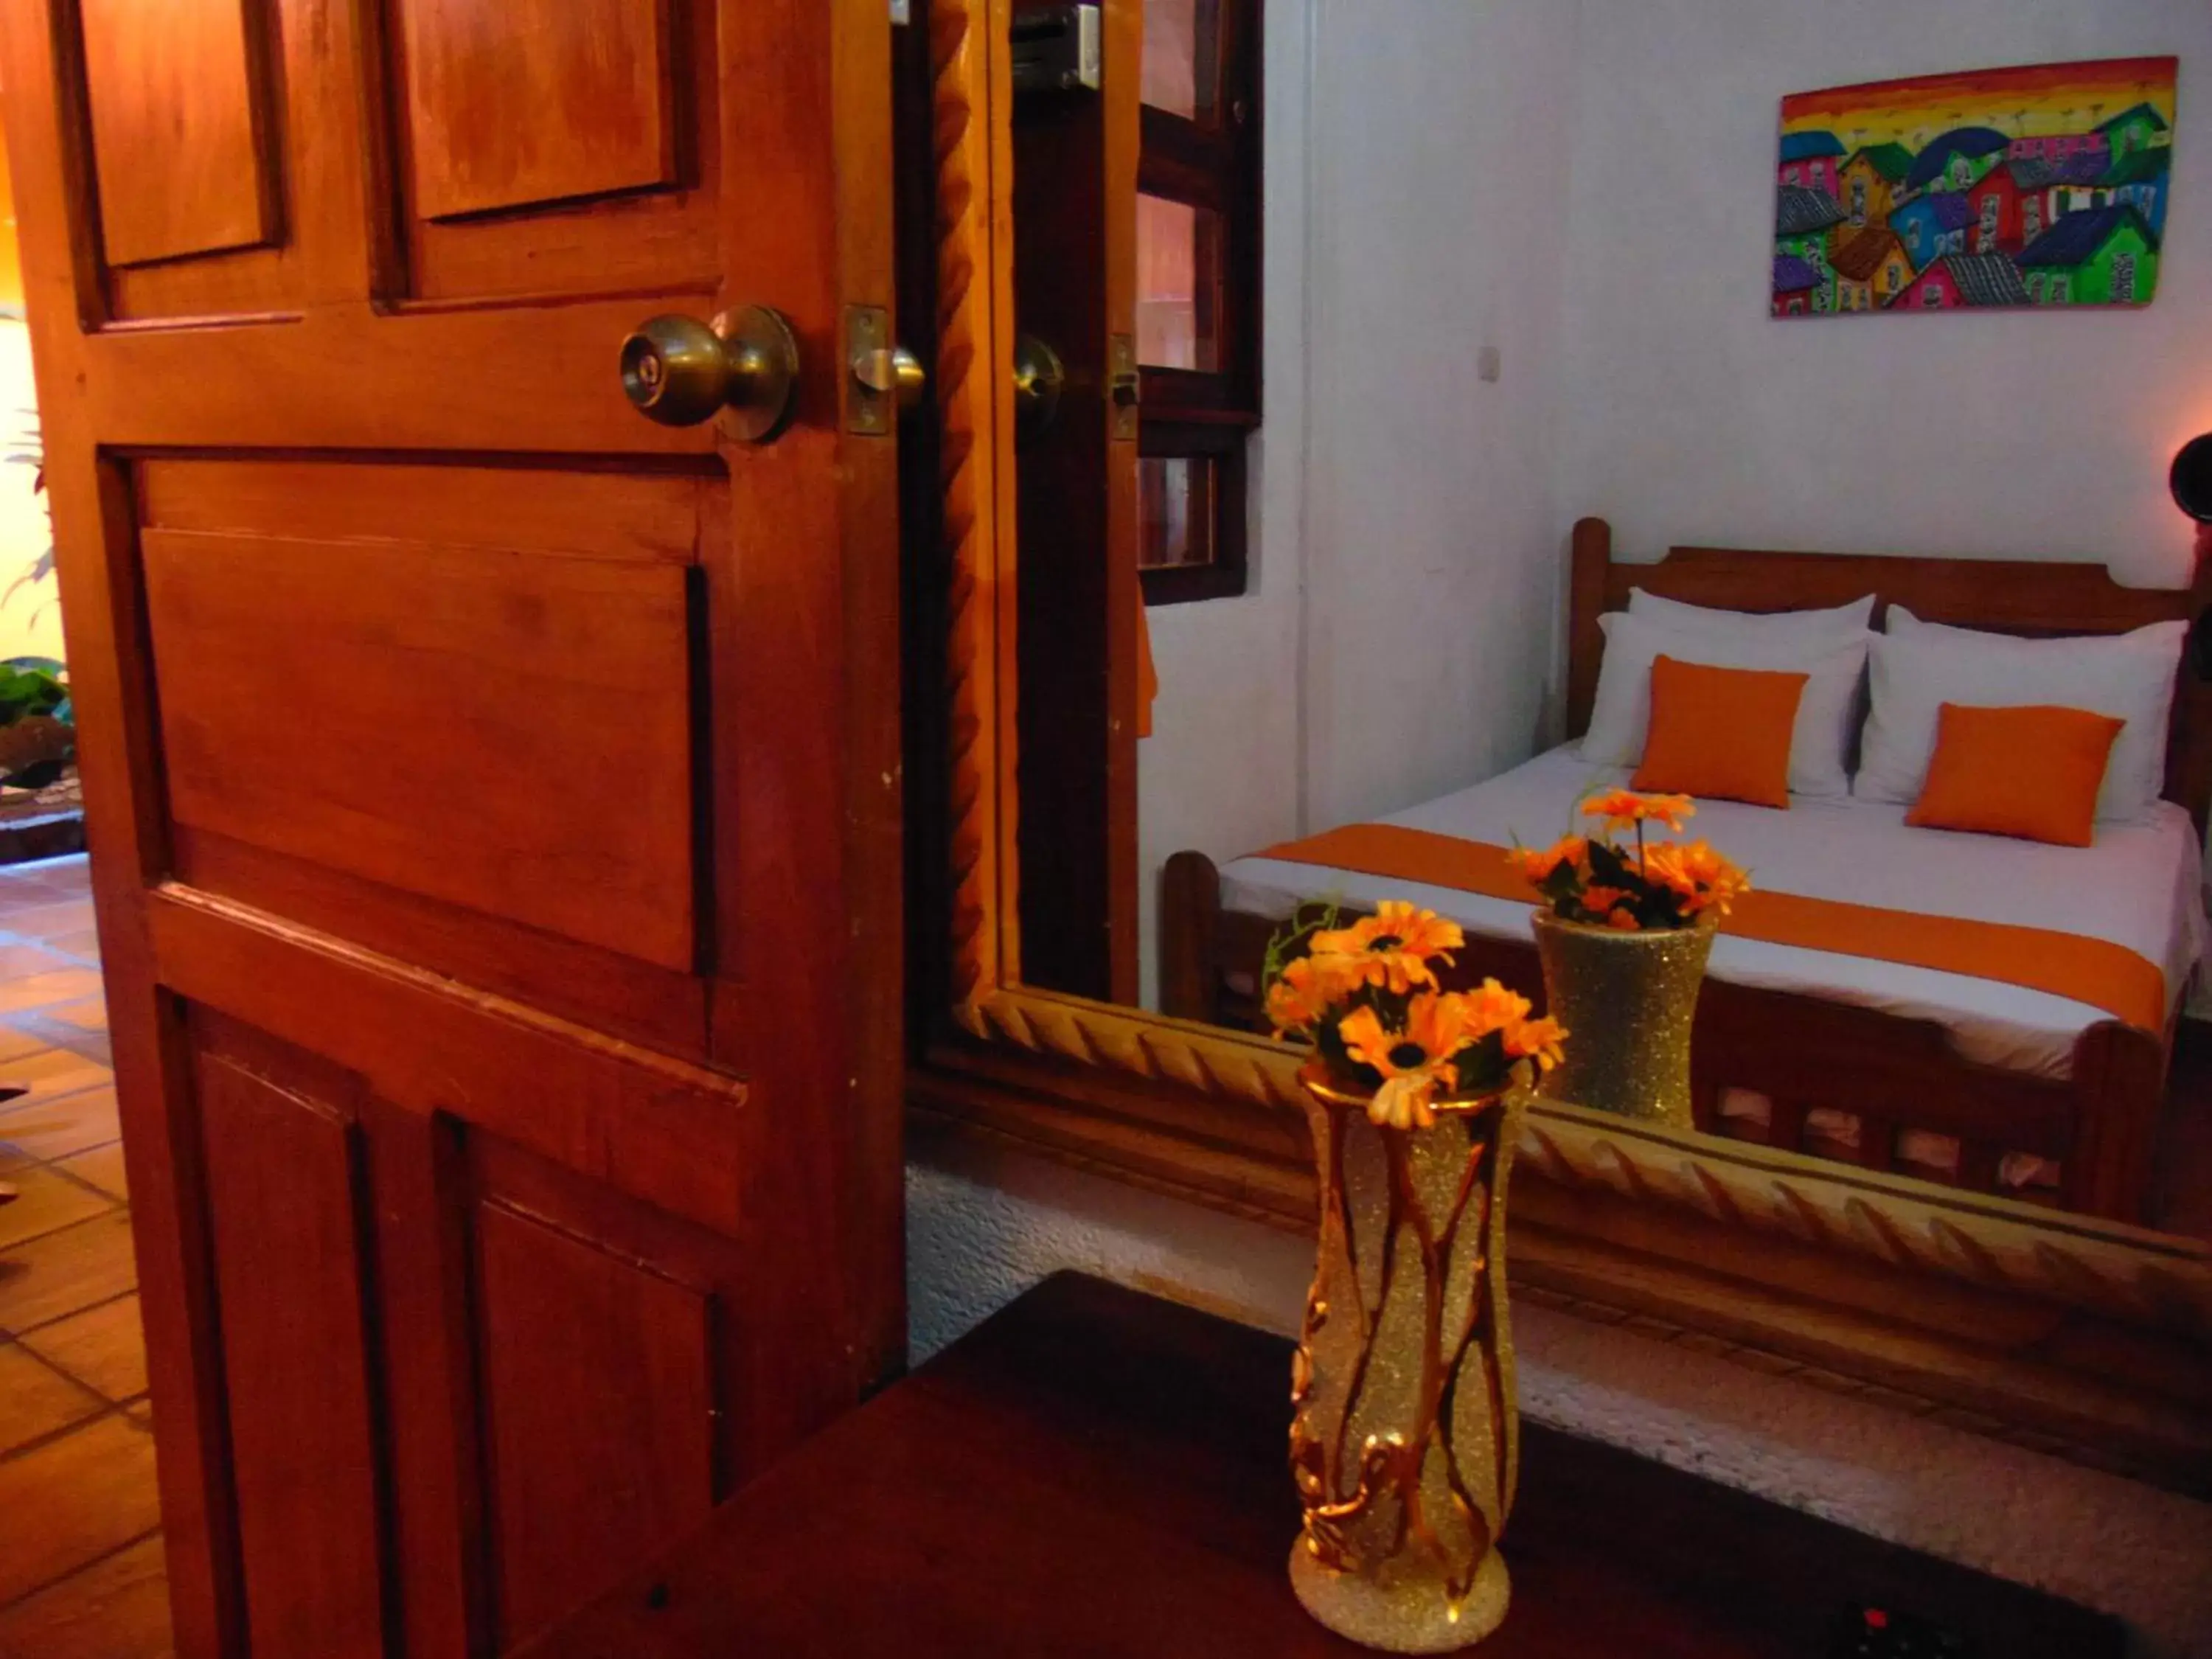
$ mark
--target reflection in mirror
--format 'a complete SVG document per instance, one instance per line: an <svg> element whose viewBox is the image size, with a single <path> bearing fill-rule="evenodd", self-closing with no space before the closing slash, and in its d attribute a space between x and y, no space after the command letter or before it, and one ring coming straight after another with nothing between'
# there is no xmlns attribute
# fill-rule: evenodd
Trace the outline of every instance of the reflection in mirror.
<svg viewBox="0 0 2212 1659"><path fill-rule="evenodd" d="M1202 120L1212 116L1217 93L1220 0L1152 0L1145 6L1141 94L1144 105L1186 118Z"/></svg>
<svg viewBox="0 0 2212 1659"><path fill-rule="evenodd" d="M1207 565L1214 557L1215 527L1213 501L1216 483L1214 464L1205 457L1144 458L1139 464L1141 538L1139 559L1140 568L1167 568Z"/></svg>
<svg viewBox="0 0 2212 1659"><path fill-rule="evenodd" d="M1749 868L1755 891L1722 924L1697 1002L1687 1103L1695 1130L2033 1205L2212 1238L2212 1052L2181 1020L2203 941L2202 836L2212 787L2212 697L2187 636L2212 599L2212 574L2185 554L2191 528L2159 499L2172 562L2116 576L2097 558L2057 562L2023 530L1957 557L1667 550L1635 507L1638 457L1589 464L1635 539L1624 556L1603 521L1567 525L1576 475L1560 470L1548 422L1618 435L1607 394L1550 340L1562 276L1484 237L1516 217L1430 129L1453 100L1400 58L1351 51L1356 33L1323 21L1308 45L1330 69L1268 109L1270 171L1261 172L1257 0L1147 0L1128 308L1144 398L1129 484L1134 511L1116 520L1104 484L1081 523L1026 459L1021 503L1020 900L1024 981L1242 1032L1266 1032L1262 963L1287 919L1318 902L1355 915L1407 897L1461 925L1460 983L1493 976L1547 1003L1532 923L1540 900L1506 854L1595 828L1577 811L1591 791L1638 784L1694 799L1686 833ZM1023 327L1032 327L1069 255L1024 227ZM1302 325L1273 353L1264 412L1259 371L1262 292L1291 295ZM1969 729L1949 708L2071 710L2075 723ZM1790 540L1870 520L1813 490ZM1703 533L1751 544L1774 523L1750 500L1740 536L1716 513ZM1788 695L1757 755L1755 697ZM1649 354L1652 342L1616 318L1604 338ZM1696 441L1695 410L1663 410L1684 444ZM1140 690L1157 647L1162 696L1148 711ZM1073 556L1079 545L1121 562L1101 577ZM2060 750L2087 744L2063 801ZM1663 663L1712 671L1676 684ZM1115 720L1147 737L1117 750Z"/></svg>
<svg viewBox="0 0 2212 1659"><path fill-rule="evenodd" d="M1663 564L1618 563L1606 526L1586 520L1575 534L1567 666L1567 741L1504 772L1220 862L1194 848L1167 865L1157 947L1166 1012L1235 1026L1264 1025L1260 971L1270 939L1301 904L1335 903L1355 914L1404 897L1459 922L1468 935L1458 976L1494 975L1544 1003L1547 984L1530 930L1539 894L1510 854L1564 837L1583 876L1544 890L1593 934L1607 931L1569 890L1590 880L1592 794L1634 784L1680 792L1694 816L1668 841L1706 843L1754 872L1755 891L1737 901L1720 931L1697 1006L1689 1105L1698 1129L2126 1221L2203 1228L2212 1179L2190 1110L2167 1111L2168 1060L2181 1000L2202 948L2202 828L2212 759L2212 698L2184 658L2190 619L2212 601L2212 579L2190 589L2116 586L2101 567L1676 550ZM1787 694L1786 716L1764 757L1754 753L1758 696ZM1639 920L1634 902L1608 898L1606 921L1627 928ZM2077 722L2093 728L2070 773L2062 754ZM2038 757L2034 777L2015 784L2022 753ZM2185 1050L2183 1090L2203 1086Z"/></svg>
<svg viewBox="0 0 2212 1659"><path fill-rule="evenodd" d="M1218 341L1222 232L1220 215L1207 210L1140 192L1137 198L1137 349L1140 365L1209 374L1218 368Z"/></svg>

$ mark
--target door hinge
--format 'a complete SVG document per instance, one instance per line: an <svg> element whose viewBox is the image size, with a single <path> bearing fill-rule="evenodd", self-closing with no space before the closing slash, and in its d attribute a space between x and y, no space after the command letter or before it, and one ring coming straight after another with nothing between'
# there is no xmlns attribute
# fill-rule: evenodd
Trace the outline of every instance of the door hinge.
<svg viewBox="0 0 2212 1659"><path fill-rule="evenodd" d="M1016 94L1098 90L1103 83L1103 44L1100 6L1087 3L1058 5L1025 11L1012 19L1011 85Z"/></svg>

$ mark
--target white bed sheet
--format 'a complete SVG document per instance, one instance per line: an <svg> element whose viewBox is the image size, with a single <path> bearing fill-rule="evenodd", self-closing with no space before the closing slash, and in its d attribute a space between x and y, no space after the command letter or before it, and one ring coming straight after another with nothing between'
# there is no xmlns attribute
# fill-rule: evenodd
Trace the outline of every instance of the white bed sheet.
<svg viewBox="0 0 2212 1659"><path fill-rule="evenodd" d="M1748 868L1755 885L1771 890L1934 915L2047 928L2117 942L2165 966L2170 1015L2204 948L2202 846L2185 810L2162 801L2142 824L2099 824L2094 847L2071 849L2000 837L1907 827L1903 806L1871 801L1796 798L1788 812L1723 801L1701 801L1689 830ZM2110 1016L2093 1005L1990 980L1724 935L1716 940L1708 971L1717 980L1820 996L1943 1024L1963 1054L2011 1071L2065 1077L2079 1033ZM1576 802L1594 787L1626 783L1626 769L1587 765L1568 744L1474 787L1385 817L1379 821L1481 842L1547 845L1570 829ZM1409 898L1488 937L1528 938L1529 906L1451 890L1285 860L1247 856L1223 866L1223 902L1236 908L1284 916L1302 900L1337 899L1363 908L1384 897Z"/></svg>

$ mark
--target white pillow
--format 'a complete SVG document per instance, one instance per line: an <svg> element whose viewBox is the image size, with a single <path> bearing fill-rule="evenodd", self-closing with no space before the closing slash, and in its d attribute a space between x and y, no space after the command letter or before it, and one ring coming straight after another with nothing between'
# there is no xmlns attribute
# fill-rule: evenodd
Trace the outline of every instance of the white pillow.
<svg viewBox="0 0 2212 1659"><path fill-rule="evenodd" d="M1582 742L1581 757L1590 764L1633 766L1642 760L1650 721L1651 669L1658 655L1708 666L1805 672L1808 675L1793 730L1789 786L1793 795L1837 797L1850 792L1846 757L1853 732L1860 682L1873 636L1863 632L1816 657L1802 641L1744 637L1674 627L1631 613L1610 613L1599 619L1607 640L1589 727Z"/></svg>
<svg viewBox="0 0 2212 1659"><path fill-rule="evenodd" d="M2162 794L2170 708L2188 625L2181 621L2155 624L2118 636L2024 639L1923 622L1893 606L1887 636L1875 638L1871 654L1871 706L1854 793L1864 799L1907 804L1917 800L1926 781L1942 703L1980 707L2055 706L2085 709L2126 722L2112 749L2096 809L2100 822L2141 820Z"/></svg>
<svg viewBox="0 0 2212 1659"><path fill-rule="evenodd" d="M1839 608L1761 613L1741 612L1696 605L1657 596L1639 588L1631 588L1627 613L1638 618L1699 631L1707 635L1723 631L1745 640L1766 643L1784 641L1808 649L1830 650L1856 643L1869 627L1876 597L1871 594Z"/></svg>

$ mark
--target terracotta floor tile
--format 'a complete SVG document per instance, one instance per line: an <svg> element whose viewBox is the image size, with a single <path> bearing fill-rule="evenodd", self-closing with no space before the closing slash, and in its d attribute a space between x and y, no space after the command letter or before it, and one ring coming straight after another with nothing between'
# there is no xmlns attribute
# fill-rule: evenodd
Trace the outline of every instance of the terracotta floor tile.
<svg viewBox="0 0 2212 1659"><path fill-rule="evenodd" d="M19 1170L8 1178L18 1193L13 1202L0 1206L0 1260L15 1245L77 1224L116 1206L116 1199L43 1167Z"/></svg>
<svg viewBox="0 0 2212 1659"><path fill-rule="evenodd" d="M72 1095L0 1108L0 1172L27 1164L64 1158L117 1139L121 1133L114 1091L112 1086L82 1091Z"/></svg>
<svg viewBox="0 0 2212 1659"><path fill-rule="evenodd" d="M80 965L68 956L39 945L0 945L0 981L10 981L61 971L82 971ZM0 908L0 927L5 925L5 909Z"/></svg>
<svg viewBox="0 0 2212 1659"><path fill-rule="evenodd" d="M159 1524L153 1437L144 1426L122 1413L106 1416L0 1465L0 1606L40 1589L153 1531Z"/></svg>
<svg viewBox="0 0 2212 1659"><path fill-rule="evenodd" d="M78 958L95 962L100 958L100 945L96 929L87 929L80 932L59 935L46 941L47 948Z"/></svg>
<svg viewBox="0 0 2212 1659"><path fill-rule="evenodd" d="M51 1042L15 1028L13 1024L0 1024L0 1082L7 1082L8 1062L21 1059L26 1055L34 1055L41 1048L51 1048Z"/></svg>
<svg viewBox="0 0 2212 1659"><path fill-rule="evenodd" d="M42 940L82 931L95 925L95 914L92 902L88 897L35 906L0 915L0 927L25 937Z"/></svg>
<svg viewBox="0 0 2212 1659"><path fill-rule="evenodd" d="M29 1103L112 1084L113 1073L109 1066L65 1048L50 1046L0 1060L0 1083L27 1089L27 1094L0 1105L0 1133L4 1133L5 1114L23 1111Z"/></svg>
<svg viewBox="0 0 2212 1659"><path fill-rule="evenodd" d="M36 1036L22 1033L5 1026L0 1026L0 1081L5 1081L6 1062L33 1054L50 1045Z"/></svg>
<svg viewBox="0 0 2212 1659"><path fill-rule="evenodd" d="M11 914L34 908L42 908L76 901L85 896L70 882L46 874L33 872L6 877L0 887L0 924Z"/></svg>
<svg viewBox="0 0 2212 1659"><path fill-rule="evenodd" d="M101 1411L106 1403L91 1391L59 1373L20 1345L0 1345L0 1456Z"/></svg>
<svg viewBox="0 0 2212 1659"><path fill-rule="evenodd" d="M21 1340L22 1346L112 1401L128 1401L144 1394L148 1386L139 1298L136 1292L46 1325Z"/></svg>
<svg viewBox="0 0 2212 1659"><path fill-rule="evenodd" d="M118 1141L60 1160L52 1166L120 1201L128 1200L127 1180L121 1143Z"/></svg>
<svg viewBox="0 0 2212 1659"><path fill-rule="evenodd" d="M64 1003L43 1011L47 1017L88 1030L106 1031L108 1028L104 995L95 994L74 1002Z"/></svg>
<svg viewBox="0 0 2212 1659"><path fill-rule="evenodd" d="M118 1209L0 1253L0 1329L21 1334L73 1313L113 1298L136 1287L137 1275L127 1210Z"/></svg>
<svg viewBox="0 0 2212 1659"><path fill-rule="evenodd" d="M163 1543L158 1534L137 1541L0 1613L0 1654L36 1656L38 1659L166 1659L173 1651Z"/></svg>
<svg viewBox="0 0 2212 1659"><path fill-rule="evenodd" d="M88 854L78 853L30 861L17 867L27 875L35 877L81 894L90 891Z"/></svg>
<svg viewBox="0 0 2212 1659"><path fill-rule="evenodd" d="M57 1004L78 1001L100 994L102 982L99 974L91 969L70 965L52 971L10 980L0 980L0 1012L48 1008Z"/></svg>

